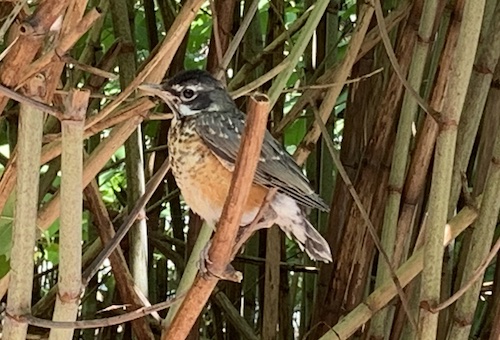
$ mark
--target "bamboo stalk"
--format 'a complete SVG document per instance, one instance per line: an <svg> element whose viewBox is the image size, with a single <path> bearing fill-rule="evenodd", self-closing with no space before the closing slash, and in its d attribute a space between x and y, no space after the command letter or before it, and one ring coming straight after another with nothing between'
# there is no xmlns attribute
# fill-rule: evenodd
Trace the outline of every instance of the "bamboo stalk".
<svg viewBox="0 0 500 340"><path fill-rule="evenodd" d="M440 130L437 139L431 187L429 197L429 211L428 220L425 232L425 261L422 279L420 299L422 305L434 305L438 303L440 298L441 272L443 259L443 255L441 235L448 216L448 209L457 132L457 128L464 102L467 88L470 78L479 36L485 0L465 1L464 14L448 85L448 90L444 100ZM424 308L420 312L419 336L424 339L432 339L437 335L438 313L434 314Z"/></svg>
<svg viewBox="0 0 500 340"><path fill-rule="evenodd" d="M401 114L398 125L388 186L389 190L384 216L381 241L383 246L392 258L392 264L396 267L402 259L395 257L394 253L397 233L397 225L400 208L401 197L404 185L413 124L418 110L418 103L410 93L406 92L401 109ZM418 33L418 37L414 51L408 77L408 81L412 87L418 91L421 86L432 35L438 2L437 0L426 0L422 9L422 16ZM370 331L373 337L380 338L387 332L385 327L391 324L391 318L388 313L390 309L384 309L377 314L370 324ZM379 258L377 269L376 287L386 281L390 276L387 266L383 260Z"/></svg>
<svg viewBox="0 0 500 340"><path fill-rule="evenodd" d="M331 113L339 95L344 85L343 85L350 73L356 57L366 34L372 17L374 12L374 7L370 0L369 3L363 5L360 10L356 28L351 38L343 60L338 67L332 82L337 85L331 87L325 94L325 98L319 109L322 120L326 122ZM311 151L310 145L315 144L321 134L321 130L317 124L314 124L307 134L303 139L295 152L294 156L298 164L303 164Z"/></svg>
<svg viewBox="0 0 500 340"><path fill-rule="evenodd" d="M10 259L10 266L12 270L10 276L9 291L6 309L7 315L3 331L3 338L13 340L23 340L26 338L28 323L19 319L22 315L30 313L31 305L31 295L33 283L33 270L34 266L33 257L36 234L36 218L38 203L39 162L41 150L44 116L44 112L21 103L17 151L18 149L18 162L19 174L17 178L17 187ZM35 97L39 96L38 90L45 87L45 77L34 77L28 83L27 95Z"/></svg>
<svg viewBox="0 0 500 340"><path fill-rule="evenodd" d="M497 137L495 144L488 175L484 189L483 197L478 219L474 224L471 239L471 245L463 272L464 276L462 282L467 282L472 276L476 268L482 264L484 258L487 256L492 243L500 209L500 138ZM477 280L457 302L453 314L453 319L449 336L450 339L459 340L468 339L474 318L475 313L482 284L482 280Z"/></svg>
<svg viewBox="0 0 500 340"><path fill-rule="evenodd" d="M63 203L60 207L60 234L58 292L53 317L53 321L75 321L77 317L80 297L82 289L81 278L82 234L81 230L82 218L82 182L77 179L82 178L83 164L83 154L82 156L84 122L90 91L72 90L67 99L66 110L61 125L63 137L62 141L61 170L61 198ZM64 330L55 329L50 332L49 340L62 339L73 339L73 329Z"/></svg>
<svg viewBox="0 0 500 340"><path fill-rule="evenodd" d="M351 336L361 327L368 322L373 315L379 310L388 304L397 294L397 290L392 280L388 280L367 297L364 302L359 305L352 311L339 321L331 330L321 337L321 340L346 340ZM469 207L465 207L443 227L444 232L441 241L441 247L446 246L471 225L478 216L478 212L473 208ZM422 247L413 254L397 271L397 275L403 287L413 280L424 268L425 254L425 249Z"/></svg>
<svg viewBox="0 0 500 340"><path fill-rule="evenodd" d="M289 63L289 67L282 72L277 76L268 92L270 102L269 103L271 108L275 105L281 93L294 69L309 43L315 30L329 3L329 0L317 0L313 9L299 35L295 44L286 59Z"/></svg>
<svg viewBox="0 0 500 340"><path fill-rule="evenodd" d="M478 55L472 73L465 101L463 112L458 129L456 152L453 170L452 185L448 210L451 215L454 210L460 194L462 173L466 170L472 151L474 143L484 111L489 91L488 90L492 80L494 71L500 56L500 2L497 2L493 15L494 20L491 21L491 25L487 29L484 40L480 44L478 48ZM483 190L476 187L474 189L475 193L479 193Z"/></svg>
<svg viewBox="0 0 500 340"><path fill-rule="evenodd" d="M127 204L131 208L144 193L145 189L143 142L142 129L139 123L125 143L125 154L126 152L125 164L127 184ZM144 209L140 213L141 218L137 219L129 232L129 263L132 275L138 288L146 296L148 296L148 249L146 217ZM129 18L126 0L110 0L111 11L115 36L126 44L133 44L133 36ZM136 72L135 50L131 49L122 49L118 57L118 62L120 74L120 85L123 91L133 80Z"/></svg>

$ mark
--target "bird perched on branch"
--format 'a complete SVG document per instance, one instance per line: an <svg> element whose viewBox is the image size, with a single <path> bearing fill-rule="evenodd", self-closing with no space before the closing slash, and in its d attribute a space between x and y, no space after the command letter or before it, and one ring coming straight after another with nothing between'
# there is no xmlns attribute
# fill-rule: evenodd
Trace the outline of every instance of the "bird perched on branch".
<svg viewBox="0 0 500 340"><path fill-rule="evenodd" d="M220 218L229 189L245 123L245 114L240 111L222 84L205 71L189 70L178 74L162 84L142 84L139 89L163 99L173 112L174 116L169 133L168 146L171 169L183 196L190 208L210 224L215 225ZM314 208L328 212L328 207L311 188L301 169L275 138L266 131L256 172L240 225L245 226L250 224L256 216L270 188L278 188L269 205L270 213L265 224L259 223L259 228L268 227L276 224L291 238L314 260L328 262L332 261L331 251L327 242L306 218L303 208Z"/></svg>

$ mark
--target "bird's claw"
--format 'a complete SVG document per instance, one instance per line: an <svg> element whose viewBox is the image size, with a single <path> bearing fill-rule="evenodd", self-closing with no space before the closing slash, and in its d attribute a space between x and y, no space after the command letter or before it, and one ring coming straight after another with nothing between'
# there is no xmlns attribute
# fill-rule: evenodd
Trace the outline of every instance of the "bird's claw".
<svg viewBox="0 0 500 340"><path fill-rule="evenodd" d="M240 283L243 277L242 273L234 269L234 267L230 264L228 264L223 272L218 272L218 270L213 270L213 261L210 260L209 255L209 251L211 244L210 240L200 253L200 258L198 264L199 269L201 276L207 278L213 276L221 280L225 280Z"/></svg>

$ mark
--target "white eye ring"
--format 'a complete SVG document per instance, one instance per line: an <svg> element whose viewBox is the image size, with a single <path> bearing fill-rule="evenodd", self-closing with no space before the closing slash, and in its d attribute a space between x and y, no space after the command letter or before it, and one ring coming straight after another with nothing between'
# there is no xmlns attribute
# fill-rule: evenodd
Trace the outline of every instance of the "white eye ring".
<svg viewBox="0 0 500 340"><path fill-rule="evenodd" d="M181 91L181 96L184 101L189 101L195 98L196 96L196 94L193 89L189 88L186 88Z"/></svg>

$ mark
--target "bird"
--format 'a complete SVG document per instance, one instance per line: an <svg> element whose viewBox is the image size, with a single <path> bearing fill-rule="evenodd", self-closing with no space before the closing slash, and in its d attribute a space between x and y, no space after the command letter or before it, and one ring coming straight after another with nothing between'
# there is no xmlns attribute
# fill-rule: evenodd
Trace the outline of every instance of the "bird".
<svg viewBox="0 0 500 340"><path fill-rule="evenodd" d="M186 204L209 224L215 226L220 218L226 198L228 194L245 123L246 115L240 111L223 84L206 71L200 70L185 70L159 84L144 83L138 87L148 95L156 96L165 102L173 112L173 117L168 135L168 155L172 172ZM249 225L257 215L269 191L275 187L277 191L269 203L270 217L264 225L268 228L275 224L290 238L296 241L300 249L306 252L311 259L328 263L332 261L331 251L327 242L308 220L305 211L314 208L327 212L329 208L325 203L314 191L299 165L277 140L266 130L256 172L240 223L241 227Z"/></svg>

